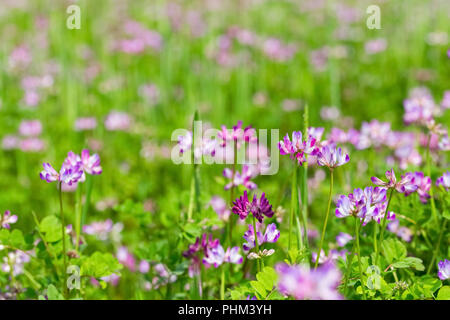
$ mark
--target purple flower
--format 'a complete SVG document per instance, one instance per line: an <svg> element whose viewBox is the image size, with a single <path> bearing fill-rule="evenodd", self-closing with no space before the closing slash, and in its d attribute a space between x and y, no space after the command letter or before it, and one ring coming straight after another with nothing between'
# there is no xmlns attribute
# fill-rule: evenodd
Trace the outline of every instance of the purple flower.
<svg viewBox="0 0 450 320"><path fill-rule="evenodd" d="M121 246L117 251L117 255L116 255L119 262L120 263L126 267L131 271L134 272L136 268L134 256L128 250L125 246Z"/></svg>
<svg viewBox="0 0 450 320"><path fill-rule="evenodd" d="M350 241L354 238L349 234L342 232L340 232L336 237L336 241L338 245L338 246L343 247Z"/></svg>
<svg viewBox="0 0 450 320"><path fill-rule="evenodd" d="M250 212L260 223L262 223L264 216L271 218L274 214L272 207L269 202L265 196L263 192L259 200L255 194L251 203L248 199L247 192L248 191L244 191L244 194L233 202L232 212L239 215L240 219L244 220Z"/></svg>
<svg viewBox="0 0 450 320"><path fill-rule="evenodd" d="M223 147L227 145L229 142L234 141L237 145L237 149L241 148L240 147L242 142L257 142L256 131L250 126L245 127L247 128L242 129L242 122L240 119L235 126L233 126L232 130L227 129L226 126L222 125L221 130L218 134L218 138L222 141L220 145Z"/></svg>
<svg viewBox="0 0 450 320"><path fill-rule="evenodd" d="M266 228L263 236L262 232L263 226L262 224L257 224L257 233L258 245L260 246L264 243L276 243L280 236L280 231L276 227L275 223L270 223ZM248 230L245 232L243 237L247 242L243 244L243 249L245 253L249 251L256 246L255 240L254 229L253 225L248 224Z"/></svg>
<svg viewBox="0 0 450 320"><path fill-rule="evenodd" d="M102 173L102 168L100 165L100 159L99 155L95 153L91 157L88 149L83 149L81 153L81 160L84 171L91 175L98 175Z"/></svg>
<svg viewBox="0 0 450 320"><path fill-rule="evenodd" d="M445 280L450 278L450 260L445 259L445 260L440 261L438 264L438 275L441 280Z"/></svg>
<svg viewBox="0 0 450 320"><path fill-rule="evenodd" d="M40 178L50 183L50 182L59 181L60 177L59 173L48 163L43 163L44 170L40 173Z"/></svg>
<svg viewBox="0 0 450 320"><path fill-rule="evenodd" d="M400 227L399 224L399 220L397 219L393 220L395 221L390 222L387 226L387 230L397 235L398 237L407 242L410 242L412 238L412 232L409 228L405 227Z"/></svg>
<svg viewBox="0 0 450 320"><path fill-rule="evenodd" d="M430 177L424 176L423 172L417 172L413 173L407 173L407 175L411 175L412 177L412 183L417 186L416 190L419 196L421 202L426 203L428 198L430 198L430 196L428 193L431 187L432 182ZM404 193L406 196L413 192L409 191L408 191Z"/></svg>
<svg viewBox="0 0 450 320"><path fill-rule="evenodd" d="M326 166L331 169L341 166L345 164L349 161L349 155L342 152L342 148L337 148L331 145L326 145L320 149L317 155L317 162L319 166Z"/></svg>
<svg viewBox="0 0 450 320"><path fill-rule="evenodd" d="M386 171L385 175L388 180L386 182L376 177L371 178L372 183L379 186L385 187L389 189L394 187L398 192L403 193L408 193L413 192L417 190L417 186L413 182L413 177L411 174L407 174L401 177L400 181L397 181L394 170L393 169Z"/></svg>
<svg viewBox="0 0 450 320"><path fill-rule="evenodd" d="M38 120L33 120L25 121L25 120L20 123L19 130L19 132L22 136L31 137L39 136L41 134L42 130L42 125L40 121Z"/></svg>
<svg viewBox="0 0 450 320"><path fill-rule="evenodd" d="M449 191L450 187L450 172L448 171L446 171L443 175L436 180L436 185L438 186L442 186L447 191Z"/></svg>
<svg viewBox="0 0 450 320"><path fill-rule="evenodd" d="M229 179L232 179L229 183L224 186L225 190L228 190L233 187L238 187L236 186L242 185L249 190L256 189L257 185L253 182L249 180L255 175L251 169L248 165L243 165L241 174L238 170L235 173L233 178L233 172L230 168L225 168L223 172L223 176Z"/></svg>
<svg viewBox="0 0 450 320"><path fill-rule="evenodd" d="M337 288L341 280L341 274L334 264L329 262L322 265L315 269L310 269L303 265L296 265L290 266L284 263L277 264L275 268L279 276L278 283L278 287L281 293L291 296L298 300L338 300L343 298L339 293Z"/></svg>
<svg viewBox="0 0 450 320"><path fill-rule="evenodd" d="M444 92L444 94L443 99L441 103L441 107L445 110L446 109L450 109L450 90L448 90ZM450 48L449 51L450 53Z"/></svg>
<svg viewBox="0 0 450 320"><path fill-rule="evenodd" d="M404 100L403 104L405 113L404 112L403 120L406 125L416 123L414 124L424 125L427 121L431 120L436 113L437 109L434 101L428 89L424 88L416 88L411 94L409 98Z"/></svg>
<svg viewBox="0 0 450 320"><path fill-rule="evenodd" d="M147 260L142 260L139 264L139 272L144 274L148 272L150 269L150 265Z"/></svg>
<svg viewBox="0 0 450 320"><path fill-rule="evenodd" d="M316 143L318 140L316 137L320 138L323 132L323 128L309 128L309 135L307 140L302 141L302 133L299 131L294 131L292 134L292 142L290 139L288 134L278 143L278 147L281 155L290 155L290 159L297 159L298 164L301 165L305 160L306 162L305 154L310 154L315 155L317 152L317 148Z"/></svg>
<svg viewBox="0 0 450 320"><path fill-rule="evenodd" d="M112 131L126 131L130 128L132 120L130 116L127 113L123 112L115 111L111 111L107 116L104 123L107 130Z"/></svg>
<svg viewBox="0 0 450 320"><path fill-rule="evenodd" d="M212 265L216 268L225 262L229 263L238 264L242 264L243 258L239 253L239 247L236 246L231 248L227 248L226 252L220 244L213 248L209 248L206 252L205 256L202 261L206 266Z"/></svg>
<svg viewBox="0 0 450 320"><path fill-rule="evenodd" d="M75 130L78 131L83 131L92 130L96 128L97 126L97 121L95 118L91 117L84 117L76 119L75 124Z"/></svg>
<svg viewBox="0 0 450 320"><path fill-rule="evenodd" d="M11 215L11 212L8 210L6 210L3 215L3 216L0 220L0 227L8 229L10 229L10 224L16 223L18 219L17 215Z"/></svg>

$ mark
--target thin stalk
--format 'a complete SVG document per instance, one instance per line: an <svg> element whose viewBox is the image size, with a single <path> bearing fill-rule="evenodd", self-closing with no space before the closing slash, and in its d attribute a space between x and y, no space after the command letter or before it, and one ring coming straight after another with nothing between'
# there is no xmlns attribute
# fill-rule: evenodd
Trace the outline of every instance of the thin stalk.
<svg viewBox="0 0 450 320"><path fill-rule="evenodd" d="M252 216L253 218L253 224L254 232L255 244L258 255L260 251L259 246L258 240L257 237L256 220L254 216ZM258 272L262 271L261 270L261 267L258 260L260 259L256 259L257 261ZM262 260L261 261L262 263Z"/></svg>
<svg viewBox="0 0 450 320"><path fill-rule="evenodd" d="M86 195L85 202L83 208L81 220L80 230L85 223L86 223L86 219L88 210L90 203L91 196L93 184L93 177L90 175L86 175L86 186L87 184L86 191Z"/></svg>
<svg viewBox="0 0 450 320"><path fill-rule="evenodd" d="M430 149L431 133L429 133L427 145L426 156L427 172L427 176L431 178L431 164ZM434 200L433 190L433 186L431 186L429 191L432 213L433 217L438 224L438 220L439 220L436 212L436 208Z"/></svg>
<svg viewBox="0 0 450 320"><path fill-rule="evenodd" d="M234 141L234 152L233 154L234 158L232 168L232 173L230 193L230 203L231 207L233 207L234 195L234 188L235 188L234 184L234 180L236 172L237 156L237 141ZM232 246L232 233L233 219L233 215L230 215L229 219L228 234L229 245Z"/></svg>
<svg viewBox="0 0 450 320"><path fill-rule="evenodd" d="M352 269L352 262L354 255L356 247L356 242L354 241L353 244L347 267L344 284L344 296L346 296L347 295L348 287L347 288L349 277L350 277L350 273ZM355 229L354 239L356 238L356 231Z"/></svg>
<svg viewBox="0 0 450 320"><path fill-rule="evenodd" d="M225 269L222 265L221 275L221 279L220 296L220 300L224 300L225 292Z"/></svg>
<svg viewBox="0 0 450 320"><path fill-rule="evenodd" d="M296 206L296 201L298 193L297 190L297 168L295 162L294 164L292 177L291 192L291 205L290 209L289 228L288 249L289 250L291 249L292 239L292 229Z"/></svg>
<svg viewBox="0 0 450 320"><path fill-rule="evenodd" d="M301 189L302 201L302 211L303 235L303 244L310 254L309 249L308 237L307 230L308 204L308 180L307 182L308 174L308 156L309 155L305 154L305 160L302 165L303 169L303 173ZM303 135L306 140L308 136L309 120L309 107L307 103L305 106L303 116ZM310 257L307 262L310 263Z"/></svg>
<svg viewBox="0 0 450 320"><path fill-rule="evenodd" d="M377 247L378 251L377 249L376 255L375 264L378 265L378 263L380 251L382 248L384 237L384 233L386 228L387 218L392 197L394 192L394 188L391 188L391 189L387 205L384 217L383 218L382 226L381 230L380 235L379 247Z"/></svg>
<svg viewBox="0 0 450 320"><path fill-rule="evenodd" d="M323 227L321 237L319 248L317 255L317 258L315 264L315 269L317 269L319 261L320 254L322 250L326 229L328 221L331 204L333 188L333 169L330 169L330 183L329 196L327 210Z"/></svg>
<svg viewBox="0 0 450 320"><path fill-rule="evenodd" d="M439 253L440 246L444 232L446 228L448 219L444 219L446 218L442 219L444 220L443 224L442 224L439 236L438 241L435 248L432 259L429 265L427 270L427 274L430 274L431 271L435 261Z"/></svg>
<svg viewBox="0 0 450 320"><path fill-rule="evenodd" d="M76 237L76 250L78 253L79 247L79 242L81 231L81 219L82 211L81 213L82 207L82 183L81 185L80 183L78 191L77 189L77 195L76 214L76 221L75 225Z"/></svg>
<svg viewBox="0 0 450 320"><path fill-rule="evenodd" d="M65 230L65 225L63 209L62 194L62 182L60 182L59 185L59 191L60 209L61 221L62 229L61 227L62 234L63 254L63 261L64 265L63 276L63 291L67 299L68 294L67 289L67 283L66 285L67 279L66 269L67 271L66 251Z"/></svg>
<svg viewBox="0 0 450 320"><path fill-rule="evenodd" d="M365 286L364 285L362 275L363 275L362 271L361 258L360 250L359 237L359 231L360 233L358 220L355 216L355 227L356 243L357 249L358 261L360 276L360 281L363 294L364 300L366 300Z"/></svg>

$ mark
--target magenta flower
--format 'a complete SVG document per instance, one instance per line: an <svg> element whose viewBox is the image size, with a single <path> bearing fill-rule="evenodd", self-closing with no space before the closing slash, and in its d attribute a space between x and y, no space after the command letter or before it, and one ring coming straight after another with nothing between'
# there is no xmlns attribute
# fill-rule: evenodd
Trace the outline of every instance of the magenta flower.
<svg viewBox="0 0 450 320"><path fill-rule="evenodd" d="M263 229L263 225L259 224L259 228L257 226L257 235L258 245L260 246L265 243L274 243L278 240L280 235L280 231L276 227L275 222L267 226L263 236L262 231L258 231L259 229ZM243 237L247 242L243 244L243 248L244 252L248 252L256 246L255 240L254 229L252 225L248 223L248 230L245 232Z"/></svg>
<svg viewBox="0 0 450 320"><path fill-rule="evenodd" d="M128 247L122 246L118 248L116 256L119 262L120 263L133 272L136 270L136 266L135 259L132 253L131 254L127 248Z"/></svg>
<svg viewBox="0 0 450 320"><path fill-rule="evenodd" d="M50 183L53 182L58 181L62 183L68 184L69 186L80 181L84 173L82 169L81 165L78 164L74 166L68 165L64 162L59 173L48 163L43 163L44 170L40 174L40 178Z"/></svg>
<svg viewBox="0 0 450 320"><path fill-rule="evenodd" d="M218 134L218 138L222 141L220 145L223 147L227 145L227 143L233 141L237 144L237 148L240 148L242 142L257 142L256 131L250 126L245 127L247 128L242 129L242 122L241 120L237 122L237 125L233 126L232 130L227 129L226 126L222 125L221 130Z"/></svg>
<svg viewBox="0 0 450 320"><path fill-rule="evenodd" d="M25 120L20 123L19 130L20 135L28 137L33 137L38 136L41 134L42 130L42 125L40 121L38 120L31 120L27 121Z"/></svg>
<svg viewBox="0 0 450 320"><path fill-rule="evenodd" d="M265 196L265 193L262 193L261 197L258 200L256 194L255 194L251 203L248 199L247 192L245 190L243 196L239 197L233 204L232 212L239 215L240 219L244 220L250 213L261 223L262 223L264 216L271 218L274 214L272 207L269 202Z"/></svg>
<svg viewBox="0 0 450 320"><path fill-rule="evenodd" d="M281 293L291 296L298 300L338 300L343 298L339 293L337 288L341 280L341 274L338 268L336 268L334 264L329 262L315 269L309 269L308 267L301 265L296 265L290 266L284 263L277 264L275 268L279 276L278 283L278 287Z"/></svg>
<svg viewBox="0 0 450 320"><path fill-rule="evenodd" d="M441 186L447 191L449 191L450 187L450 172L448 171L446 171L443 175L436 180L436 184L437 186Z"/></svg>
<svg viewBox="0 0 450 320"><path fill-rule="evenodd" d="M426 203L428 198L430 198L430 196L428 193L431 187L432 182L430 177L424 176L423 172L416 172L414 173L407 173L407 175L411 175L412 177L412 183L416 185L417 189L416 190L419 196L421 202ZM412 193L411 191L404 192L406 196Z"/></svg>
<svg viewBox="0 0 450 320"><path fill-rule="evenodd" d="M391 222L387 225L387 230L395 234L404 241L409 242L412 240L413 233L412 232L409 228L405 227L400 227L398 218Z"/></svg>
<svg viewBox="0 0 450 320"><path fill-rule="evenodd" d="M124 112L115 111L111 111L107 116L104 123L107 130L112 131L126 131L130 128L132 121L131 117L126 113Z"/></svg>
<svg viewBox="0 0 450 320"><path fill-rule="evenodd" d="M326 166L331 169L341 166L349 162L349 155L342 152L342 148L337 148L331 145L326 145L320 149L317 155L317 162L319 166Z"/></svg>
<svg viewBox="0 0 450 320"><path fill-rule="evenodd" d="M248 165L243 165L242 168L242 174L238 171L235 172L234 177L233 176L233 172L230 168L225 168L223 172L223 176L229 179L232 179L229 183L225 185L224 190L228 190L233 187L238 187L236 186L243 185L246 189L253 190L251 189L256 189L257 185L253 182L249 180L254 177L254 173Z"/></svg>
<svg viewBox="0 0 450 320"><path fill-rule="evenodd" d="M438 275L441 280L445 280L450 278L450 260L445 259L445 260L440 261L438 264Z"/></svg>
<svg viewBox="0 0 450 320"><path fill-rule="evenodd" d="M292 134L292 142L290 139L288 134L286 134L282 141L278 142L278 147L281 155L289 155L292 160L296 159L299 165L306 161L305 154L310 154L315 155L318 150L316 146L317 139L313 135L309 135L307 140L302 141L302 133L299 131L294 131ZM311 133L319 137L324 132L320 130L322 128L311 128Z"/></svg>
<svg viewBox="0 0 450 320"><path fill-rule="evenodd" d="M81 153L81 160L83 168L85 172L91 175L98 175L102 173L102 168L100 165L100 159L99 155L95 153L91 157L88 149L83 149Z"/></svg>
<svg viewBox="0 0 450 320"><path fill-rule="evenodd" d="M89 235L94 235L100 240L107 240L108 236L108 234L112 232L113 230L113 223L111 219L108 219L104 221L92 222L91 224L83 226L83 232Z"/></svg>
<svg viewBox="0 0 450 320"><path fill-rule="evenodd" d="M384 181L376 177L371 178L372 183L376 185L388 188L388 189L395 188L398 192L403 193L407 192L408 193L413 192L417 190L417 186L413 182L413 177L411 174L407 174L401 177L400 181L397 181L394 170L392 168L389 172L389 169L385 174L388 181Z"/></svg>
<svg viewBox="0 0 450 320"><path fill-rule="evenodd" d="M231 213L227 204L224 199L218 196L213 196L210 201L209 204L212 208L217 214L221 220L228 221L230 214Z"/></svg>
<svg viewBox="0 0 450 320"><path fill-rule="evenodd" d="M0 220L0 227L8 229L10 229L10 224L16 223L18 219L17 215L11 215L11 212L8 210L6 210Z"/></svg>
<svg viewBox="0 0 450 320"><path fill-rule="evenodd" d="M92 130L96 128L97 126L97 120L93 117L84 117L76 119L75 123L75 127L74 125L76 131L83 131Z"/></svg>

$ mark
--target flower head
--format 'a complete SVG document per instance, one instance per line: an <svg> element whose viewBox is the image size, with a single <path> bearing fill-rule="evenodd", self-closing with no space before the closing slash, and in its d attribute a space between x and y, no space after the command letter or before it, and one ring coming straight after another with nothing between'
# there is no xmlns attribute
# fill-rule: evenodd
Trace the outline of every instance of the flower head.
<svg viewBox="0 0 450 320"><path fill-rule="evenodd" d="M371 178L372 183L379 186L385 187L389 189L394 187L398 192L403 193L410 193L416 191L418 187L413 182L413 177L411 174L407 174L401 177L400 181L397 181L394 170L393 169L386 171L385 175L388 181L384 181L376 177Z"/></svg>
<svg viewBox="0 0 450 320"><path fill-rule="evenodd" d="M333 263L329 262L320 266L316 269L310 269L306 266L302 265L296 265L290 266L286 264L282 263L276 265L275 268L279 276L278 285L279 290L284 294L289 295L298 300L304 300L308 299L313 300L338 300L342 298L337 289L338 286L341 280L341 274L338 268L337 269Z"/></svg>
<svg viewBox="0 0 450 320"><path fill-rule="evenodd" d="M274 211L272 210L272 206L269 202L265 196L263 192L259 199L257 198L256 194L255 194L251 203L248 199L247 192L245 190L243 196L239 197L233 204L232 212L239 215L240 219L244 220L250 212L260 223L262 223L264 216L270 218L274 215Z"/></svg>
<svg viewBox="0 0 450 320"><path fill-rule="evenodd" d="M450 190L450 171L446 171L443 175L436 180L436 185L438 186L442 186L446 191Z"/></svg>
<svg viewBox="0 0 450 320"><path fill-rule="evenodd" d="M6 210L3 215L0 219L0 227L8 229L10 228L10 224L16 223L18 219L17 215L11 215L11 212L8 210Z"/></svg>
<svg viewBox="0 0 450 320"><path fill-rule="evenodd" d="M102 173L102 168L100 165L100 158L98 154L96 153L91 156L88 149L83 149L81 153L81 159L83 170L87 173L91 175L98 175Z"/></svg>
<svg viewBox="0 0 450 320"><path fill-rule="evenodd" d="M275 223L272 223L267 226L263 236L262 229L263 231L263 225L259 224L259 228L257 227L257 235L258 245L260 246L264 243L275 243L278 239L280 235L280 231L276 227ZM254 228L252 224L248 224L248 230L245 232L243 237L247 242L243 244L243 249L245 253L249 251L256 246L255 239Z"/></svg>
<svg viewBox="0 0 450 320"><path fill-rule="evenodd" d="M331 169L341 166L345 164L349 161L349 155L342 152L342 148L337 148L331 145L326 145L320 149L317 155L317 162L319 166L326 166Z"/></svg>
<svg viewBox="0 0 450 320"><path fill-rule="evenodd" d="M225 190L228 190L233 187L238 187L236 186L243 185L246 189L253 190L251 189L256 189L257 185L249 179L251 179L254 177L254 173L248 165L243 165L242 169L242 173L238 171L235 172L233 177L233 172L230 168L225 168L223 172L223 176L232 180L227 184L224 186Z"/></svg>
<svg viewBox="0 0 450 320"><path fill-rule="evenodd" d="M438 275L441 280L445 280L450 278L450 260L445 259L445 260L440 261L438 264Z"/></svg>

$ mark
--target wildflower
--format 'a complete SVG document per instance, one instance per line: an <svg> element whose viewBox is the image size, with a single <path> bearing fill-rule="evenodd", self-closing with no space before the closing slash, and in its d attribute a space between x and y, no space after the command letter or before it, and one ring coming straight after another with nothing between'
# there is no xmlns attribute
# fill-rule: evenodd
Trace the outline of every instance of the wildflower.
<svg viewBox="0 0 450 320"><path fill-rule="evenodd" d="M343 247L350 241L353 240L353 237L349 234L342 232L340 232L336 237L336 241L338 245L338 246Z"/></svg>
<svg viewBox="0 0 450 320"><path fill-rule="evenodd" d="M260 246L264 243L276 243L280 235L280 231L276 227L275 222L267 226L263 236L262 231L258 231L258 226L257 229L257 235L256 237L258 241L258 245ZM256 246L255 240L254 229L252 225L248 223L248 230L245 232L243 237L247 242L243 244L244 252L247 252ZM264 229L261 224L259 229Z"/></svg>
<svg viewBox="0 0 450 320"><path fill-rule="evenodd" d="M20 135L28 137L33 137L38 136L41 134L42 130L42 125L40 121L38 120L31 120L27 121L25 120L20 123L19 130Z"/></svg>
<svg viewBox="0 0 450 320"><path fill-rule="evenodd" d="M448 171L446 171L443 175L436 180L436 184L437 186L441 186L447 191L449 191L450 187L450 172Z"/></svg>
<svg viewBox="0 0 450 320"><path fill-rule="evenodd" d="M253 142L257 141L256 132L251 126L247 126L246 128L242 129L242 122L240 119L235 126L233 126L232 130L228 130L223 124L218 134L218 138L222 141L220 145L223 147L227 145L229 142L234 141L238 150L240 147L242 142Z"/></svg>
<svg viewBox="0 0 450 320"><path fill-rule="evenodd" d="M113 223L111 219L104 220L106 221L92 222L91 224L83 226L83 232L89 235L94 235L100 240L107 240L108 236L108 235L113 229Z"/></svg>
<svg viewBox="0 0 450 320"><path fill-rule="evenodd" d="M385 187L389 189L394 188L401 193L408 193L413 192L417 190L417 186L413 182L413 177L411 174L407 174L401 177L400 181L397 181L394 170L392 169L387 171L386 171L385 175L388 180L386 182L376 177L371 178L372 183L379 186Z"/></svg>
<svg viewBox="0 0 450 320"><path fill-rule="evenodd" d="M279 276L278 287L281 293L291 296L298 300L303 300L307 299L312 300L338 300L342 298L337 289L338 286L341 280L341 273L335 266L333 263L327 263L315 269L310 269L306 266L302 265L295 265L291 266L281 263L274 266Z"/></svg>
<svg viewBox="0 0 450 320"><path fill-rule="evenodd" d="M225 251L220 244L215 247L207 249L205 256L202 261L206 265L204 266L214 265L215 268L226 262L236 264L241 264L243 260L242 256L239 253L239 247L235 246L236 247L229 248Z"/></svg>
<svg viewBox="0 0 450 320"><path fill-rule="evenodd" d="M416 190L419 196L421 202L426 203L428 198L430 198L430 196L428 193L429 189L430 191L432 181L430 177L424 176L423 172L417 172L413 173L406 173L411 175L412 177L412 183L416 185L417 189ZM407 191L404 195L408 195L412 192L411 191Z"/></svg>
<svg viewBox="0 0 450 320"><path fill-rule="evenodd" d="M230 211L227 204L224 199L218 196L213 196L210 201L209 203L213 209L217 214L221 220L228 221L231 212Z"/></svg>
<svg viewBox="0 0 450 320"><path fill-rule="evenodd" d="M50 183L53 182L58 181L62 183L65 183L71 186L72 184L77 182L81 179L83 175L83 171L80 165L71 166L64 163L61 168L59 173L48 163L43 163L44 170L40 174L40 178Z"/></svg>
<svg viewBox="0 0 450 320"><path fill-rule="evenodd" d="M242 174L238 171L235 172L233 178L233 172L230 168L225 168L223 172L223 176L229 179L233 179L232 180L224 186L225 190L228 190L233 187L238 187L236 186L242 185L249 190L256 189L257 185L253 182L250 179L254 177L254 173L248 165L243 165L242 170Z"/></svg>
<svg viewBox="0 0 450 320"><path fill-rule="evenodd" d="M317 263L322 264L327 262L336 261L340 256L343 260L347 260L346 259L347 250L343 250L339 251L335 249L331 249L333 250L330 250L328 256L326 256L324 251L322 249L319 256L319 262ZM312 252L311 257L312 255L312 260L315 264L317 257L317 252Z"/></svg>
<svg viewBox="0 0 450 320"><path fill-rule="evenodd" d="M393 220L395 221L390 222L387 226L387 230L397 235L398 237L407 242L410 242L412 238L412 232L409 228L405 227L400 227L399 224L399 220L397 219Z"/></svg>
<svg viewBox="0 0 450 320"><path fill-rule="evenodd" d="M275 250L273 249L268 249L270 250L265 249L263 250L258 251L260 252L250 252L247 256L248 259L251 260L259 259L261 258L270 256L274 254L275 252Z"/></svg>
<svg viewBox="0 0 450 320"><path fill-rule="evenodd" d="M444 92L444 94L443 99L441 103L441 107L444 109L450 109L450 90L448 90ZM450 53L450 48L449 51Z"/></svg>
<svg viewBox="0 0 450 320"><path fill-rule="evenodd" d="M299 165L306 161L305 154L310 154L315 155L317 152L316 142L317 140L313 135L309 135L307 140L302 141L302 133L299 131L294 131L292 134L292 142L290 139L288 134L278 143L278 147L281 155L290 155L291 160L296 158ZM315 134L320 137L323 132L322 128L318 128L315 130L313 130L317 128L310 128L312 134Z"/></svg>
<svg viewBox="0 0 450 320"><path fill-rule="evenodd" d="M95 153L91 157L88 149L83 149L81 153L81 161L83 169L85 172L91 175L98 175L102 173L102 168L100 165L100 159L99 155Z"/></svg>
<svg viewBox="0 0 450 320"><path fill-rule="evenodd" d="M30 261L30 257L29 253L19 250L17 250L13 252L9 252L7 256L3 257L3 262L4 262L1 266L1 270L6 273L11 273L11 271L14 276L18 276L24 272L24 265Z"/></svg>
<svg viewBox="0 0 450 320"><path fill-rule="evenodd" d="M10 224L16 223L18 219L17 215L11 215L11 212L8 210L6 210L0 220L0 227L8 229L10 229Z"/></svg>
<svg viewBox="0 0 450 320"><path fill-rule="evenodd" d="M265 193L262 193L261 197L258 200L256 194L255 194L251 203L248 199L247 192L248 191L244 191L244 194L233 202L232 212L239 215L240 219L244 220L250 212L260 223L262 223L264 216L271 218L274 214L272 207L269 202L265 196Z"/></svg>
<svg viewBox="0 0 450 320"><path fill-rule="evenodd" d="M146 260L142 260L139 264L139 268L138 268L140 273L144 273L144 274L148 272L150 269L150 265Z"/></svg>
<svg viewBox="0 0 450 320"><path fill-rule="evenodd" d="M450 260L445 259L445 260L440 261L438 264L438 275L441 280L445 280L450 278Z"/></svg>
<svg viewBox="0 0 450 320"><path fill-rule="evenodd" d="M422 88L416 88L412 93L409 98L404 100L403 103L405 114L404 112L403 120L407 125L415 123L421 125L425 124L425 123L433 118L437 111L433 98L430 93L428 89Z"/></svg>
<svg viewBox="0 0 450 320"><path fill-rule="evenodd" d="M317 162L319 166L326 166L331 169L333 169L339 166L341 166L345 164L349 161L349 155L344 153L343 155L341 147L336 149L336 148L330 145L325 145L327 146L322 147L318 153L317 156Z"/></svg>
<svg viewBox="0 0 450 320"><path fill-rule="evenodd" d="M127 113L123 112L115 111L111 111L107 116L104 123L107 130L112 131L126 131L130 128L132 120L130 116Z"/></svg>
<svg viewBox="0 0 450 320"><path fill-rule="evenodd" d="M119 262L120 263L126 267L131 271L134 272L136 267L135 264L135 259L133 255L128 250L125 246L122 246L118 248L116 256Z"/></svg>
<svg viewBox="0 0 450 320"><path fill-rule="evenodd" d="M97 120L93 117L83 117L76 119L75 123L75 127L74 125L76 131L83 131L92 130L96 128L97 126Z"/></svg>

